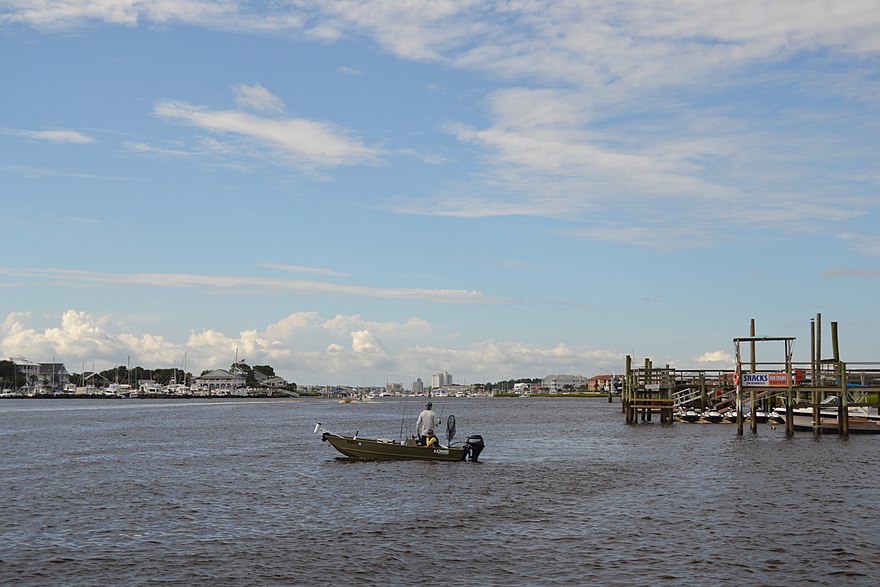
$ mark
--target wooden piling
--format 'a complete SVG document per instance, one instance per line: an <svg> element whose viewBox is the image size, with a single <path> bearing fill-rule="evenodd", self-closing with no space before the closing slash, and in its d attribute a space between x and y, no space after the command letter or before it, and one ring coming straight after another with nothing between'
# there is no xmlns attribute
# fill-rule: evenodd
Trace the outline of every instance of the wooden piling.
<svg viewBox="0 0 880 587"><path fill-rule="evenodd" d="M847 377L846 364L842 362L839 363L840 393L838 428L838 433L842 436L848 436L849 430L848 407L848 398Z"/></svg>
<svg viewBox="0 0 880 587"><path fill-rule="evenodd" d="M820 419L819 394L818 388L820 384L819 379L819 370L820 360L818 354L817 324L820 320L820 314L817 314L816 319L811 321L811 400L813 413L812 417L813 431L814 435L821 435ZM791 419L791 412L787 410L787 418Z"/></svg>

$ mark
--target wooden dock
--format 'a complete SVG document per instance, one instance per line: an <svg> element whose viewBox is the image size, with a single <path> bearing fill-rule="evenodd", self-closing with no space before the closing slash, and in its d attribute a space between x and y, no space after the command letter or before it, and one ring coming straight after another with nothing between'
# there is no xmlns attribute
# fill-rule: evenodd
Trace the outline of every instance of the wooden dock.
<svg viewBox="0 0 880 587"><path fill-rule="evenodd" d="M675 412L688 406L736 411L737 434L742 436L745 420L749 421L752 434L757 432L759 405L769 412L775 408L785 407L786 435L794 435L792 409L808 407L813 409L813 433L820 434L822 430L820 409L827 398L837 397L838 434L849 434L849 413L851 407L880 408L880 363L847 363L840 360L837 341L837 323L831 322L833 357L823 359L821 353L821 314L817 314L816 319L811 321L811 362L797 364L792 361L792 346L795 338L756 336L754 318L750 325L750 336L733 339L736 355L735 369L725 370L679 370L668 367L655 368L650 359L645 357L643 368L633 368L632 357L627 355L621 402L627 424L651 421L653 414L659 414L661 424L673 423ZM765 343L780 344L783 348L783 360L775 362L757 362L756 345ZM746 345L751 353L748 361L743 361L742 350Z"/></svg>

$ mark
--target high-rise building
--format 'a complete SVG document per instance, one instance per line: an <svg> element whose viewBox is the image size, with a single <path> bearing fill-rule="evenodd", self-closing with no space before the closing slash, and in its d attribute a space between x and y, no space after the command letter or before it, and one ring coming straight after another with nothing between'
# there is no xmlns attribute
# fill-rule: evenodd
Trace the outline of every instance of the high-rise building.
<svg viewBox="0 0 880 587"><path fill-rule="evenodd" d="M452 375L445 371L443 372L432 375L432 388L441 388L447 385L451 385L453 382Z"/></svg>
<svg viewBox="0 0 880 587"><path fill-rule="evenodd" d="M412 390L414 394L420 394L424 393L424 384L420 378L417 378L412 384Z"/></svg>

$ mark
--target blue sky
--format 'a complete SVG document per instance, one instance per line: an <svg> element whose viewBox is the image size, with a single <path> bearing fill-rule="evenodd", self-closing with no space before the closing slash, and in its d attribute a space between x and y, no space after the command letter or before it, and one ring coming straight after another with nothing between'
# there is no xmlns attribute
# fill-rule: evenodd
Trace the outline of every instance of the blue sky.
<svg viewBox="0 0 880 587"><path fill-rule="evenodd" d="M626 353L682 368L730 368L734 337L746 335L752 317L761 336L795 336L795 360L809 360L809 320L818 313L839 325L843 360L876 361L880 326L877 310L880 246L880 10L875 2L759 1L598 2L315 2L10 0L0 6L0 185L4 255L0 265L0 355L64 361L72 371L124 364L201 370L229 366L237 353L251 364L272 364L280 375L301 384L406 384L444 370L463 383L567 373L590 375L622 370ZM767 361L781 360L781 348L759 353Z"/></svg>

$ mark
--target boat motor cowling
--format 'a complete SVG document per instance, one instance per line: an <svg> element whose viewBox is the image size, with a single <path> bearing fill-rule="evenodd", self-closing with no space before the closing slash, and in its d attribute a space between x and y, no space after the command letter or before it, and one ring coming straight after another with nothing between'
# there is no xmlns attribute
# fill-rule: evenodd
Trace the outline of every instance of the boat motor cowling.
<svg viewBox="0 0 880 587"><path fill-rule="evenodd" d="M470 461L476 462L485 445L482 436L478 435L472 435L467 438L465 445L467 449Z"/></svg>

